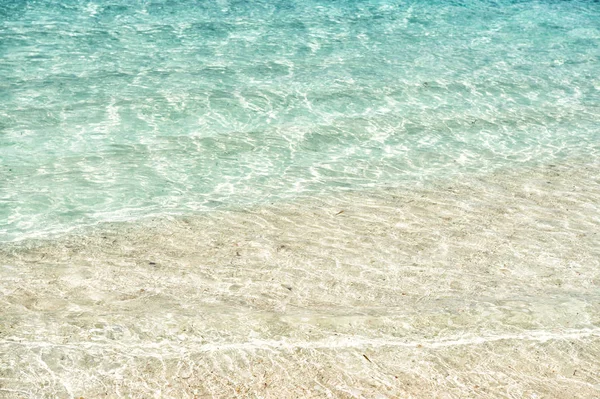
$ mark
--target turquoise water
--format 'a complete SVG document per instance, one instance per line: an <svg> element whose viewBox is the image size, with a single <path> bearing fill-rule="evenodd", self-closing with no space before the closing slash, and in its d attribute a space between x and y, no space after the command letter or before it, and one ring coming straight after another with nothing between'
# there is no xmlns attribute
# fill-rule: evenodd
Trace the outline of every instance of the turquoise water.
<svg viewBox="0 0 600 399"><path fill-rule="evenodd" d="M76 1L2 1L0 7L0 242L58 233L104 221L196 212L232 206L248 206L302 196L382 186L412 185L434 178L447 178L532 162L546 162L586 154L597 158L600 140L600 3L591 1L226 1Z"/></svg>

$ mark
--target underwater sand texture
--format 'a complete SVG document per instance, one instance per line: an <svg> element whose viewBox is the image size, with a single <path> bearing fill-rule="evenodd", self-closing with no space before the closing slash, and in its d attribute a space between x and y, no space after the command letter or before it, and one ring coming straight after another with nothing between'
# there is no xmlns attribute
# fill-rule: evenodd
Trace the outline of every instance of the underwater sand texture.
<svg viewBox="0 0 600 399"><path fill-rule="evenodd" d="M264 398L600 398L600 164L594 159L497 173L412 191L388 190L349 193L237 211L215 212L192 218L146 220L142 223L104 224L84 234L46 241L28 241L2 245L0 255L0 354L0 397L11 398L167 398L249 397Z"/></svg>

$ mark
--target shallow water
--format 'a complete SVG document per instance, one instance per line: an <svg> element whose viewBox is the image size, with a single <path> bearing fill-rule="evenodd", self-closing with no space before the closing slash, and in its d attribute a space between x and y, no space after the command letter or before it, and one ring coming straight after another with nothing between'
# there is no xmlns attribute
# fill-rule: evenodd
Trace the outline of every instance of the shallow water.
<svg viewBox="0 0 600 399"><path fill-rule="evenodd" d="M237 211L217 211L201 216L103 225L87 233L56 239L5 244L0 254L2 290L1 373L0 393L7 397L238 397L459 398L463 397L552 398L593 398L600 394L600 164L576 159L566 163L503 171L419 190L388 189L321 197Z"/></svg>
<svg viewBox="0 0 600 399"><path fill-rule="evenodd" d="M600 397L600 3L592 1L330 1L83 1L0 1L0 390L0 398L317 397L366 398L589 398Z"/></svg>
<svg viewBox="0 0 600 399"><path fill-rule="evenodd" d="M598 156L600 106L600 5L593 1L331 1L173 1L72 0L60 2L3 1L0 10L0 241L11 241L60 233L99 222L248 206L341 190L418 184L425 180L487 172L499 167L585 154Z"/></svg>

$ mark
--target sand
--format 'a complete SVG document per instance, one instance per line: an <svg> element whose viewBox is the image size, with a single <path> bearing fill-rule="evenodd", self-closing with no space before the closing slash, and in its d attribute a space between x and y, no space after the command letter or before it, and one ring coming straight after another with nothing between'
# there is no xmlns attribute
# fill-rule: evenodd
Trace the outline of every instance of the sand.
<svg viewBox="0 0 600 399"><path fill-rule="evenodd" d="M104 224L83 233L52 239L0 245L0 397L13 398L168 398L493 398L600 398L600 162L580 159L563 163L507 170L414 189L387 189L343 193L333 197L305 199L246 209L132 223Z"/></svg>

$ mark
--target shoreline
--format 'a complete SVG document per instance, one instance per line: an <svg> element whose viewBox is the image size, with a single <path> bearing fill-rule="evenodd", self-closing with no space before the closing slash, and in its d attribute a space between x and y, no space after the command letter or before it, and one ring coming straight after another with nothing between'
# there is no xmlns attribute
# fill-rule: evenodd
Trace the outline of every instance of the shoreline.
<svg viewBox="0 0 600 399"><path fill-rule="evenodd" d="M587 398L600 393L596 370L600 369L600 220L600 165L592 159L587 165L554 164L520 171L497 171L489 175L413 190L384 189L282 203L240 211L217 211L204 215L138 223L111 223L86 234L0 246L2 307L1 363L5 364L0 395L31 397L205 397L243 397L254 394L264 397L449 397L532 396Z"/></svg>
<svg viewBox="0 0 600 399"><path fill-rule="evenodd" d="M143 215L79 225L60 231L44 231L41 236L29 234L21 238L5 241L0 241L0 252L3 248L13 248L26 247L49 244L55 242L75 240L79 237L102 235L106 231L142 229L156 225L167 225L171 223L179 223L183 220L200 220L216 215L234 214L267 210L276 212L279 207L293 207L297 205L312 203L333 207L336 200L343 202L343 198L354 196L369 198L371 196L377 197L389 193L396 196L406 196L413 188L424 193L440 190L452 189L458 183L466 181L473 183L479 182L494 181L502 175L520 176L526 173L556 173L551 168L566 170L582 167L598 167L593 160L597 156L593 150L593 154L587 154L593 162L586 161L584 156L579 155L562 159L551 159L528 162L522 162L516 165L509 165L497 166L482 172L468 172L434 178L429 176L421 180L407 180L392 186L387 183L380 186L367 186L350 189L340 189L336 191L308 192L284 198L263 200L254 204L236 204L217 208L192 211L175 210L171 213Z"/></svg>

